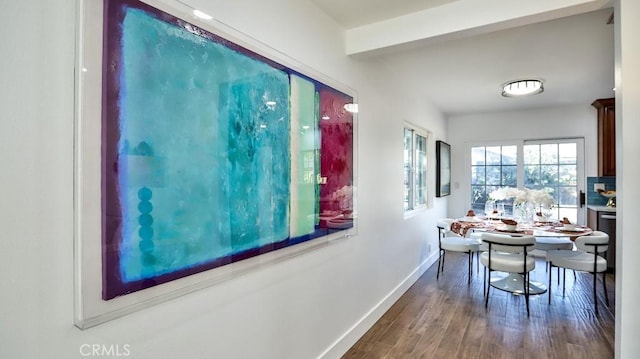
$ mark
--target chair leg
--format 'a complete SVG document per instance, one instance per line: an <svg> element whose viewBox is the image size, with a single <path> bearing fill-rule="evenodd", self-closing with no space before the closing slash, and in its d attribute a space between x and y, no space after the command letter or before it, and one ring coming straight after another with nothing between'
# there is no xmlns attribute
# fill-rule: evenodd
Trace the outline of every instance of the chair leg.
<svg viewBox="0 0 640 359"><path fill-rule="evenodd" d="M441 265L443 266L443 261L444 251L440 250L440 254L438 258L438 263L437 276L437 280L439 279L439 275L441 271ZM442 271L443 269L442 267Z"/></svg>
<svg viewBox="0 0 640 359"><path fill-rule="evenodd" d="M526 303L527 317L531 316L530 315L529 300L529 293L530 289L529 287L530 281L530 277L529 273L531 272L525 272L525 289L524 287L525 293L525 299Z"/></svg>
<svg viewBox="0 0 640 359"><path fill-rule="evenodd" d="M605 295L605 298L607 306L609 307L609 303L608 292L606 286L606 272L603 272L603 279L602 277L604 291Z"/></svg>
<svg viewBox="0 0 640 359"><path fill-rule="evenodd" d="M548 272L549 276L548 287L548 303L550 306L551 302L551 296L552 278L552 272L553 266L552 268L551 262L548 262Z"/></svg>
<svg viewBox="0 0 640 359"><path fill-rule="evenodd" d="M566 280L566 268L562 268L563 276L563 299L565 296Z"/></svg>
<svg viewBox="0 0 640 359"><path fill-rule="evenodd" d="M594 300L595 314L598 315L598 305L596 289L597 279L597 274L595 271L593 274L593 296Z"/></svg>
<svg viewBox="0 0 640 359"><path fill-rule="evenodd" d="M468 251L468 284L470 285L471 276L472 272L472 268L473 254L471 251Z"/></svg>
<svg viewBox="0 0 640 359"><path fill-rule="evenodd" d="M491 286L490 282L490 278L491 270L489 270L488 272L489 284L485 287L487 288L486 290L485 305L485 309L489 308L488 307L488 303L490 291Z"/></svg>
<svg viewBox="0 0 640 359"><path fill-rule="evenodd" d="M488 268L484 267L483 278L483 295L487 296L486 295L486 283L487 269Z"/></svg>

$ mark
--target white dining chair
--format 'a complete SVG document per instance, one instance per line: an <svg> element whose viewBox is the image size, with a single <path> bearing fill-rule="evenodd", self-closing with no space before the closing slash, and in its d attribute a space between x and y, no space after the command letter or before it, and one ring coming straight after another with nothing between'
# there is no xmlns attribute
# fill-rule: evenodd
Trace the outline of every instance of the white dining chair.
<svg viewBox="0 0 640 359"><path fill-rule="evenodd" d="M566 269L588 272L593 274L593 296L595 313L598 314L597 285L597 273L603 273L602 280L606 303L609 307L609 301L606 286L606 274L607 266L606 253L608 249L609 237L607 233L600 231L593 231L590 235L578 237L575 241L576 250L560 250L547 252L546 258L550 265L548 293L549 297L548 301L551 305L551 291L552 271L553 267L558 267L558 275L561 267L563 270L563 297L565 296L566 280Z"/></svg>
<svg viewBox="0 0 640 359"><path fill-rule="evenodd" d="M536 243L534 249L531 253L532 256L537 257L546 258L546 252L553 250L572 250L574 245L572 241L567 237L559 237L541 236L537 236L536 239Z"/></svg>
<svg viewBox="0 0 640 359"><path fill-rule="evenodd" d="M531 235L521 236L512 236L500 234L488 233L482 233L482 241L488 244L488 250L480 255L481 264L485 267L484 284L484 288L486 288L485 299L485 308L488 308L491 283L487 286L487 277L490 282L491 272L497 271L522 275L524 279L522 291L525 297L527 316L530 316L529 302L530 286L530 272L535 269L535 259L528 254L534 248L535 242L535 237Z"/></svg>
<svg viewBox="0 0 640 359"><path fill-rule="evenodd" d="M461 236L451 231L451 224L456 220L449 218L444 218L437 222L439 245L439 252L437 276L438 281L440 273L444 271L445 253L449 251L464 253L468 255L468 283L470 283L472 271L472 266L473 254L479 250L480 243L477 239L467 238Z"/></svg>
<svg viewBox="0 0 640 359"><path fill-rule="evenodd" d="M546 259L546 255L548 251L559 250L571 250L574 248L574 244L572 240L567 237L558 237L540 236L536 236L536 243L532 252L531 253L532 256ZM544 262L546 263L545 269L548 273L550 265L549 262ZM574 274L575 277L575 271Z"/></svg>

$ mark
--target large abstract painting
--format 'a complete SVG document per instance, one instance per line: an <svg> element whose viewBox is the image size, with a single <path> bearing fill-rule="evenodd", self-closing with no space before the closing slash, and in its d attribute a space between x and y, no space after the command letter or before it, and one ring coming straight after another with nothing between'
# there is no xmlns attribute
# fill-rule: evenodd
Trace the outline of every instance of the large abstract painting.
<svg viewBox="0 0 640 359"><path fill-rule="evenodd" d="M99 197L101 300L107 302L150 288L335 234L351 233L354 228L354 115L346 109L354 102L353 96L284 64L189 22L184 18L137 0L103 0L102 14L101 79L99 83L99 147L82 138L79 142L80 174L79 207L92 207L82 203L93 196L88 190L92 159L87 159L88 153L96 152L99 163ZM90 239L82 237L78 245L81 257L91 250ZM85 211L78 224L87 228L91 218ZM80 129L90 123L80 115ZM87 296L89 284L79 291L81 296ZM81 268L91 261L81 259ZM83 228L79 236L90 232ZM80 113L91 111L90 105Z"/></svg>
<svg viewBox="0 0 640 359"><path fill-rule="evenodd" d="M132 0L106 0L103 96L103 251L103 299L108 299L322 236L332 230L343 230L352 226L353 194L353 115L343 105L353 103L352 97L293 70L141 2Z"/></svg>

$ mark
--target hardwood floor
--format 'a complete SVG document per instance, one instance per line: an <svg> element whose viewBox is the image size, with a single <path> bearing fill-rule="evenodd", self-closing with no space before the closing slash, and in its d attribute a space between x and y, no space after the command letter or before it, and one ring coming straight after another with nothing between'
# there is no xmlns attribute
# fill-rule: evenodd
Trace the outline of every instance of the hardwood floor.
<svg viewBox="0 0 640 359"><path fill-rule="evenodd" d="M437 263L430 268L381 318L342 358L354 358L492 358L591 358L595 359L614 358L615 298L615 279L613 274L607 274L607 289L611 306L606 306L601 280L602 276L598 275L598 316L594 313L591 273L576 272L575 280L571 271L567 271L566 296L562 298L562 286L557 284L557 271L553 270L552 302L549 306L547 293L530 297L531 316L527 318L524 297L492 288L489 301L489 308L485 311L483 293L483 266L476 272L475 262L471 285L467 284L467 255L448 252L445 271L436 282ZM530 279L548 285L548 274L543 260L538 260Z"/></svg>

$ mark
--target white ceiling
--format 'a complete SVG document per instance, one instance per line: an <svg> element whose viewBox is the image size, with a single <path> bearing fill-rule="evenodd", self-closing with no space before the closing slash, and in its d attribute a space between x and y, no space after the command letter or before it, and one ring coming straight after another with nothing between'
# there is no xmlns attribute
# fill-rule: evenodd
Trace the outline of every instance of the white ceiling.
<svg viewBox="0 0 640 359"><path fill-rule="evenodd" d="M406 46L391 46L380 52L370 54L363 58L382 62L410 88L415 89L447 115L460 115L484 112L495 112L577 104L587 105L599 98L614 97L614 64L613 25L607 23L613 9L601 6L595 11L591 8L572 11L578 15L563 16L567 12L551 17L556 19L541 22L525 21L529 25L511 27L503 30L490 30L464 34L457 33L451 37L434 41L414 42L410 48ZM347 30L384 23L385 18L399 17L418 11L423 14L445 5L460 5L463 0L310 0ZM544 81L545 90L542 94L523 98L502 98L500 85L508 81L522 78L538 78Z"/></svg>

